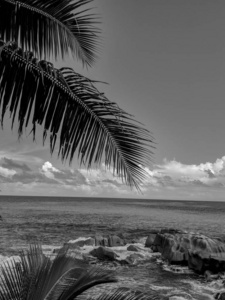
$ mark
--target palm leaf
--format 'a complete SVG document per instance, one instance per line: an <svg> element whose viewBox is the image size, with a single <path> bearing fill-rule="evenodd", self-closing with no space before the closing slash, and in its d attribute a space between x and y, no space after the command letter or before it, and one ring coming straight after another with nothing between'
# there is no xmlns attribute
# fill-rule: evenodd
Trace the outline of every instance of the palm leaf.
<svg viewBox="0 0 225 300"><path fill-rule="evenodd" d="M99 30L96 26L97 21L96 16L90 13L88 9L82 7L92 2L92 0L79 0L75 1L71 0L22 0L18 1L12 0L0 0L0 38L7 42L12 40L22 47L22 49L32 51L39 58L50 58L50 56L59 57L63 57L71 52L72 54L77 56L84 64L91 65L94 61L96 57L96 49L98 48Z"/></svg>
<svg viewBox="0 0 225 300"><path fill-rule="evenodd" d="M63 300L72 300L79 296L90 288L101 284L117 282L114 272L98 267L93 267L88 269L81 274L79 278L78 277L75 283L74 278L74 270L72 270L65 275L51 291L46 298L46 300L52 300L56 299Z"/></svg>
<svg viewBox="0 0 225 300"><path fill-rule="evenodd" d="M115 289L107 291L101 294L101 295L94 298L92 297L87 298L87 300L159 300L163 298L155 294L155 292L149 293L144 293L139 291L135 291L127 288L122 287L122 288Z"/></svg>
<svg viewBox="0 0 225 300"><path fill-rule="evenodd" d="M88 288L103 283L115 282L115 277L113 272L98 268L87 269L88 265L83 262L67 256L66 251L62 251L52 260L44 256L39 246L32 246L27 252L23 252L20 256L21 262L19 263L14 260L10 263L6 263L1 267L0 286L0 298L3 300L7 299L20 300L30 299L35 300L47 300L70 299L70 295L74 294L79 295Z"/></svg>
<svg viewBox="0 0 225 300"><path fill-rule="evenodd" d="M36 124L42 125L44 129L43 134L44 142L49 131L50 133L50 152L54 151L57 139L59 140L59 154L63 160L67 159L71 162L76 151L81 163L85 164L88 168L104 159L107 167L112 166L114 173L122 178L126 183L139 189L139 185L146 176L141 165L149 164L152 152L148 147L153 147L153 141L149 132L133 121L132 117L119 108L116 104L111 102L93 86L93 82L68 68L57 70L49 63L45 61L37 61L30 52L24 52L14 45L2 43L0 67L0 108L2 125L5 113L8 109L12 118L12 127L17 116L19 126L19 137L28 125L32 117L33 133L35 138Z"/></svg>

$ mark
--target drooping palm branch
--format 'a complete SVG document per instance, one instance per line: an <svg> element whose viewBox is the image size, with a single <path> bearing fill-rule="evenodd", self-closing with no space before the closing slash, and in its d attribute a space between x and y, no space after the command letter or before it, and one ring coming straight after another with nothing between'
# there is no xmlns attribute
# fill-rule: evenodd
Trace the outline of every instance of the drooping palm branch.
<svg viewBox="0 0 225 300"><path fill-rule="evenodd" d="M44 129L43 134L44 142L49 131L50 133L50 148L52 153L55 148L57 138L59 142L59 154L63 160L68 158L71 162L76 151L81 162L89 168L94 163L99 163L104 158L106 167L112 166L114 172L130 185L138 189L140 184L145 177L145 173L142 166L148 164L151 157L151 151L148 147L153 145L153 141L149 132L136 122L114 103L110 102L106 97L95 88L92 81L78 74L69 68L55 69L52 64L46 61L39 61L29 52L25 52L14 44L6 44L1 41L0 62L0 105L1 121L3 125L5 112L9 110L12 120L12 127L16 117L19 121L19 136L31 121L33 125L32 131L35 138L36 124L42 125Z"/></svg>
<svg viewBox="0 0 225 300"><path fill-rule="evenodd" d="M44 255L40 246L30 246L29 250L21 252L19 261L12 258L7 262L3 263L0 267L0 300L7 300L72 300L76 299L99 300L158 300L163 298L156 296L154 292L146 294L139 291L131 290L127 288L112 288L94 297L90 297L91 292L88 292L89 289L98 285L117 282L115 271L111 271L98 267L91 267L83 261L75 259L67 255L66 249L62 248L59 252L56 257L52 259Z"/></svg>
<svg viewBox="0 0 225 300"><path fill-rule="evenodd" d="M40 246L31 246L29 250L20 254L20 262L14 260L13 258L9 261L3 264L0 269L0 300L25 300L29 299L38 300L71 300L84 292L88 289L99 284L117 282L114 272L98 267L90 267L82 261L80 261L68 256L66 251L61 250L53 260L43 255L42 251Z"/></svg>
<svg viewBox="0 0 225 300"><path fill-rule="evenodd" d="M167 298L162 298L162 296L154 294L156 293L144 293L140 291L131 290L131 289L124 287L120 287L122 288L112 289L103 293L96 297L90 297L86 300L162 300Z"/></svg>
<svg viewBox="0 0 225 300"><path fill-rule="evenodd" d="M96 57L96 51L99 42L99 29L96 27L97 19L85 6L93 0L21 0L0 0L0 38L6 42L10 41L14 41L24 50L32 51L39 59L50 59L51 56L58 58L63 57L70 53L77 56L84 64L92 65Z"/></svg>

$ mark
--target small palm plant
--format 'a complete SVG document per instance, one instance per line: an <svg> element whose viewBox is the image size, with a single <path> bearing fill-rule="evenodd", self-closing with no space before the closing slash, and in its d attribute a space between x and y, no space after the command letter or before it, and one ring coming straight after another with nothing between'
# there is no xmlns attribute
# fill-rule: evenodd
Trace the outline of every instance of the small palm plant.
<svg viewBox="0 0 225 300"><path fill-rule="evenodd" d="M72 300L82 295L91 300L91 297L84 293L89 289L97 285L107 283L113 283L117 281L114 271L110 271L99 267L90 267L84 262L68 256L66 250L61 250L53 260L48 257L44 256L41 247L36 245L30 247L29 251L23 252L20 256L20 261L12 260L3 264L1 268L0 281L0 300ZM134 292L125 288L120 288L112 291L108 291L98 296L98 300L140 300L155 299L140 292Z"/></svg>

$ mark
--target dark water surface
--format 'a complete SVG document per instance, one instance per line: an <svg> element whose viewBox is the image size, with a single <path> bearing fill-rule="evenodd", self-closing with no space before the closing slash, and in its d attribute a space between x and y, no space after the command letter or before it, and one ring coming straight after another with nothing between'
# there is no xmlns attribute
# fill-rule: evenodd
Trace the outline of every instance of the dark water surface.
<svg viewBox="0 0 225 300"><path fill-rule="evenodd" d="M212 237L225 236L225 203L221 202L172 201L164 200L115 199L89 198L35 197L22 197L0 196L0 213L2 217L0 235L0 254L6 255L16 254L20 248L26 247L28 243L39 242L44 245L59 246L71 239L97 234L125 233L134 238L147 236L150 229L168 227L177 228L189 231L200 232ZM150 261L142 265L120 269L121 283L146 290L151 289L159 289L160 293L169 295L171 291L183 292L184 294L180 299L213 299L212 295L215 291L215 287L205 283L203 279L189 274L175 274L165 270L159 265Z"/></svg>

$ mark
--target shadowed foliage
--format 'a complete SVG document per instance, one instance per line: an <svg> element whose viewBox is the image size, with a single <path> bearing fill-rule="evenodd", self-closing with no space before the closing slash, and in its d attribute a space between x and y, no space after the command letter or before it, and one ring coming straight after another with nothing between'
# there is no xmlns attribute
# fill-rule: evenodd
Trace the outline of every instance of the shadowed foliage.
<svg viewBox="0 0 225 300"><path fill-rule="evenodd" d="M90 167L93 163L99 163L104 155L106 167L113 165L113 171L130 185L139 188L139 184L144 178L144 172L141 165L148 163L150 159L150 151L144 147L150 142L148 131L135 123L130 116L109 100L95 88L92 81L82 76L69 68L55 69L52 64L46 61L39 61L29 52L24 52L14 44L6 44L2 42L0 68L0 105L2 126L5 113L8 109L12 118L12 127L17 116L19 127L19 137L30 122L34 125L32 130L35 138L36 124L42 125L44 129L43 134L44 142L49 131L50 133L50 148L53 153L58 136L59 142L59 154L63 160L68 158L71 162L76 150L81 162Z"/></svg>
<svg viewBox="0 0 225 300"><path fill-rule="evenodd" d="M90 4L93 0L23 0L19 1L9 0L0 0L0 105L1 123L3 124L5 114L8 110L12 119L12 128L15 120L18 120L18 133L20 137L25 128L31 125L34 138L37 124L41 125L43 129L43 142L49 133L50 141L50 150L52 154L55 148L59 148L58 154L62 160L68 159L71 164L74 154L78 155L78 159L88 168L99 163L103 160L107 168L111 167L114 174L122 178L125 183L139 190L142 182L147 175L142 166L150 163L154 143L151 134L139 123L134 121L133 117L118 107L116 103L110 102L95 86L95 82L77 73L71 68L56 69L48 60L53 57L61 58L70 53L82 61L84 65L90 65L94 62L99 38L99 30L96 26L97 19L86 5Z"/></svg>
<svg viewBox="0 0 225 300"><path fill-rule="evenodd" d="M85 6L93 1L91 0L81 0L77 1L65 0L22 0L18 1L10 0L0 0L0 37L5 41L14 41L25 50L31 51L39 58L49 58L52 56L56 58L64 57L70 53L75 56L87 65L92 65L96 57L96 51L98 44L100 30L95 26L98 22L96 16L89 11Z"/></svg>
<svg viewBox="0 0 225 300"><path fill-rule="evenodd" d="M110 271L99 267L91 267L87 265L82 261L73 258L67 255L66 251L61 249L55 258L51 259L43 254L40 246L31 246L28 251L21 253L19 261L17 261L12 258L1 266L0 271L0 300L62 300L85 299L89 296L85 292L89 289L99 284L112 283L117 282L114 271ZM104 293L95 298L101 300L139 300L156 299L140 292L135 292L125 288L118 288ZM94 298L88 298L90 300Z"/></svg>

